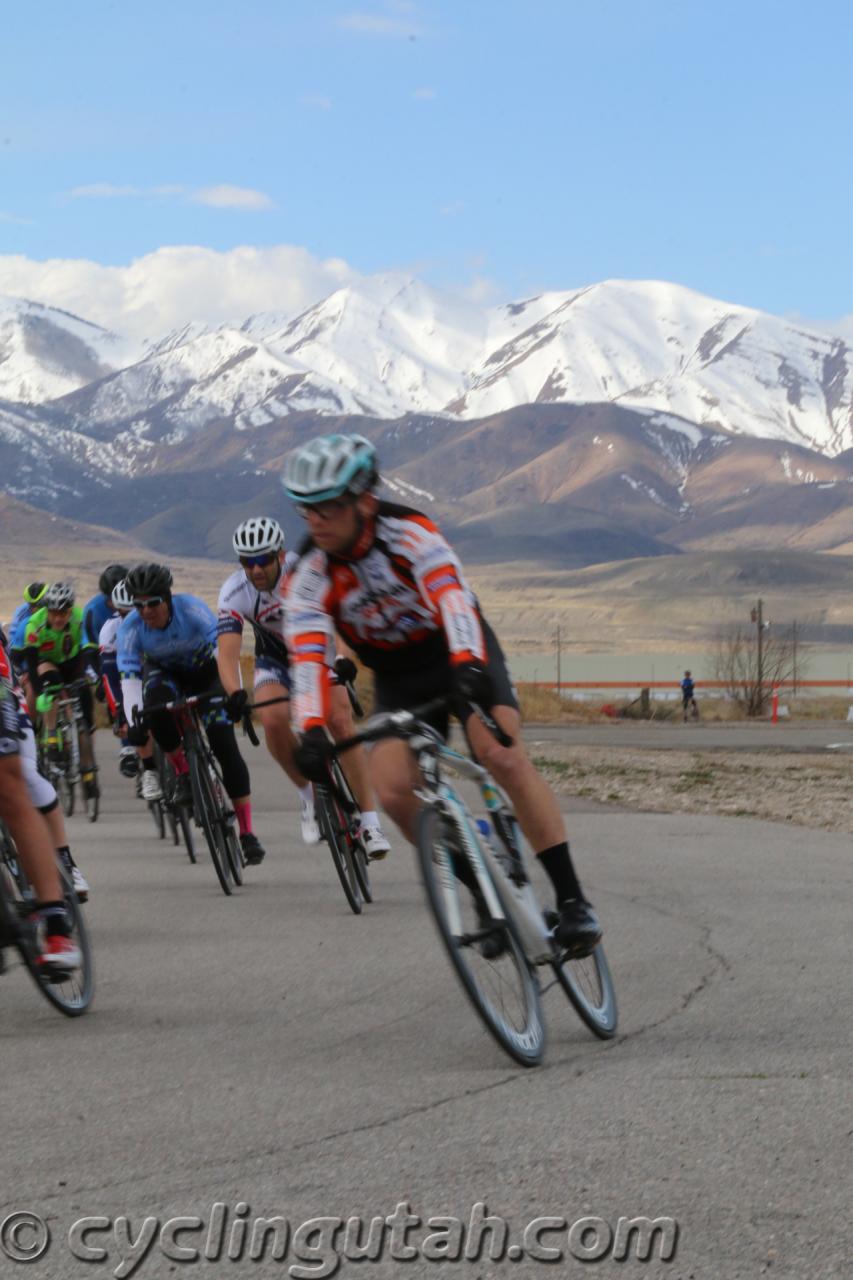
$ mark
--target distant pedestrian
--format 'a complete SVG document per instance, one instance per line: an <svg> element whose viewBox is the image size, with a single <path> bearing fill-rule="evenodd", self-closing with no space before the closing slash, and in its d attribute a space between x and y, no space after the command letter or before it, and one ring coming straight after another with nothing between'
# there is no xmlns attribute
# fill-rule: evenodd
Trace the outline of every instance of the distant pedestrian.
<svg viewBox="0 0 853 1280"><path fill-rule="evenodd" d="M687 669L681 682L683 717L684 722L687 722L689 712L694 720L699 718L699 712L694 693L694 682L691 676L691 672Z"/></svg>

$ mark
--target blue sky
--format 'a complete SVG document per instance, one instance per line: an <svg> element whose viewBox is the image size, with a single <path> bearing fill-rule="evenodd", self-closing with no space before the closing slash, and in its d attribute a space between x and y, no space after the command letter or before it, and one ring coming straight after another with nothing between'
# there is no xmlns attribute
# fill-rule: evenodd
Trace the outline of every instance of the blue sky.
<svg viewBox="0 0 853 1280"><path fill-rule="evenodd" d="M497 300L619 277L669 279L730 301L826 321L852 312L850 267L852 6L828 0L561 0L240 0L149 0L143 5L114 0L48 1L4 10L0 88L0 291L50 291L44 260L81 260L121 268L166 246L199 246L225 254L237 247L301 246L308 292L322 290L328 259L342 260L344 274L403 268L431 282Z"/></svg>

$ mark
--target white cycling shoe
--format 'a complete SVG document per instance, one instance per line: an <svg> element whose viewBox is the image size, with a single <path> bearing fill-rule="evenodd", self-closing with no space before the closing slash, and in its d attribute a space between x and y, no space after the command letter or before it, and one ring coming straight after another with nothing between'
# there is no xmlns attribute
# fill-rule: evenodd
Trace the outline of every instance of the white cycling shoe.
<svg viewBox="0 0 853 1280"><path fill-rule="evenodd" d="M304 843L308 845L315 845L321 842L321 833L317 821L313 801L307 801L303 800L301 810L301 832Z"/></svg>
<svg viewBox="0 0 853 1280"><path fill-rule="evenodd" d="M386 857L391 847L387 837L378 825L369 825L362 824L359 833L362 844L369 860L380 860Z"/></svg>
<svg viewBox="0 0 853 1280"><path fill-rule="evenodd" d="M72 884L79 902L84 902L88 900L90 888L85 878L77 866L73 864L71 871Z"/></svg>
<svg viewBox="0 0 853 1280"><path fill-rule="evenodd" d="M162 798L162 790L158 774L156 770L145 770L142 775L141 793L143 799L147 802L151 802L156 801Z"/></svg>

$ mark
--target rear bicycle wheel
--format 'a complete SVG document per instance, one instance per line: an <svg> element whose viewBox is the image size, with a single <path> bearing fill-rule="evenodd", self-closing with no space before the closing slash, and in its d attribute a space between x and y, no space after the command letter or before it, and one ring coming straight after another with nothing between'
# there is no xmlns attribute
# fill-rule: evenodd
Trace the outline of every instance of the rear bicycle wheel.
<svg viewBox="0 0 853 1280"><path fill-rule="evenodd" d="M324 784L315 784L315 811L322 835L329 847L333 862L346 898L353 913L362 914L362 895L353 857L350 850L345 824L342 820L340 809L332 792Z"/></svg>
<svg viewBox="0 0 853 1280"><path fill-rule="evenodd" d="M0 842L0 875L4 879L0 895L4 900L6 922L12 919L15 945L24 964L42 995L56 1008L68 1017L80 1016L90 1007L94 994L94 971L90 939L72 883L64 868L60 866L64 901L73 941L82 955L79 969L69 972L48 971L40 963L41 949L41 927L33 913L37 905L34 895L10 836Z"/></svg>
<svg viewBox="0 0 853 1280"><path fill-rule="evenodd" d="M223 838L217 796L214 790L206 756L203 750L194 744L187 753L192 790L195 821L202 828L221 888L226 895L232 895L231 869Z"/></svg>
<svg viewBox="0 0 853 1280"><path fill-rule="evenodd" d="M603 946L599 943L591 955L582 959L563 958L553 960L552 964L557 980L583 1022L598 1038L607 1039L614 1037L617 1028L618 1016L614 984Z"/></svg>
<svg viewBox="0 0 853 1280"><path fill-rule="evenodd" d="M429 904L449 958L468 997L487 1029L508 1055L527 1068L541 1063L545 1042L538 984L510 919L496 920L484 928L485 903L478 904L474 893L457 876L455 860L465 860L464 843L448 815L428 807L419 814L416 840L421 873ZM488 954L497 944L500 954ZM493 882L496 894L500 899L500 887Z"/></svg>

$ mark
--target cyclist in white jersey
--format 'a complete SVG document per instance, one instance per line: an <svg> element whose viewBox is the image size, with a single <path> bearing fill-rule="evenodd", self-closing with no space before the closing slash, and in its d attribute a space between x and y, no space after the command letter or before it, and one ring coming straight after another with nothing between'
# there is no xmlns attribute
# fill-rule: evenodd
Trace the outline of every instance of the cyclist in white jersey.
<svg viewBox="0 0 853 1280"><path fill-rule="evenodd" d="M289 697L291 683L288 653L284 639L284 598L288 576L299 559L293 552L285 553L283 532L277 521L269 517L255 517L242 523L235 532L232 545L242 565L224 582L219 595L217 658L221 683L230 699L230 710L239 717L249 698L242 686L239 661L244 623L249 622L255 634L254 692L258 701ZM314 811L313 789L297 769L293 758L297 743L292 730L289 704L284 702L258 710L268 749L299 791L302 809L301 822L303 839L310 845L319 842L320 835ZM349 752L346 761L348 779L362 814L361 833L370 858L384 858L390 846L379 824L363 751ZM339 739L354 733L347 693L341 686L330 689L331 708L330 731Z"/></svg>

